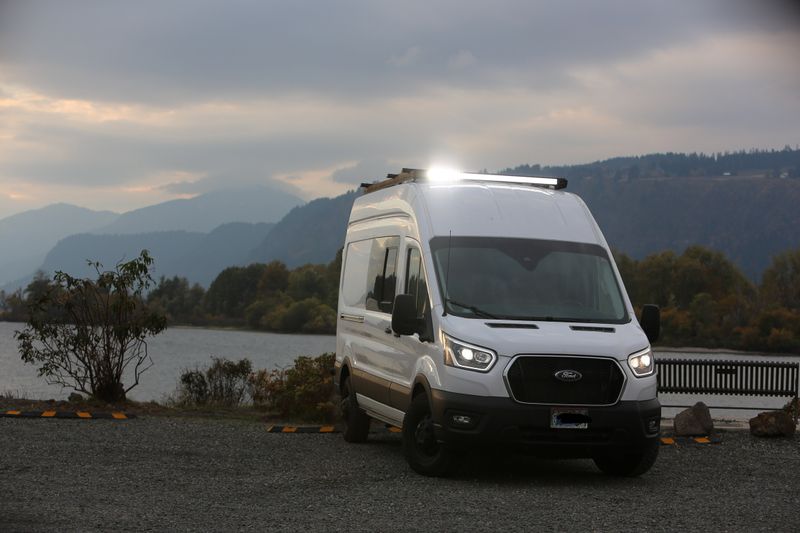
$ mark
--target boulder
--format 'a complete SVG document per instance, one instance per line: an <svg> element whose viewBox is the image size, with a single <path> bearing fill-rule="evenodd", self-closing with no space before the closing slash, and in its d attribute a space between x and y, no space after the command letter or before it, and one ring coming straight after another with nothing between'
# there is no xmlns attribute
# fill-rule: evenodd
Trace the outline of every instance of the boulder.
<svg viewBox="0 0 800 533"><path fill-rule="evenodd" d="M674 420L674 431L676 436L703 436L710 435L714 429L713 421L710 415L709 408L702 402L698 402L693 406L683 411L677 415Z"/></svg>
<svg viewBox="0 0 800 533"><path fill-rule="evenodd" d="M794 435L796 428L794 420L790 414L785 411L770 411L761 413L749 420L750 431L754 436L763 437L790 437Z"/></svg>
<svg viewBox="0 0 800 533"><path fill-rule="evenodd" d="M782 409L787 412L796 420L800 415L800 398L796 397L789 401Z"/></svg>

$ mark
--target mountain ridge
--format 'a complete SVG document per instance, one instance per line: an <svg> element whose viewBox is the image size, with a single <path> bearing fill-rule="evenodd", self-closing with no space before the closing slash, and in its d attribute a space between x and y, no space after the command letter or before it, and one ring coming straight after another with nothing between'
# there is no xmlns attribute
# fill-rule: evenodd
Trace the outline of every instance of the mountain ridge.
<svg viewBox="0 0 800 533"><path fill-rule="evenodd" d="M22 212L0 219L0 277L0 286L24 277L32 273L41 264L48 252L56 245L59 240L72 234L85 232L109 224L120 215L111 211L99 211L61 202Z"/></svg>
<svg viewBox="0 0 800 533"><path fill-rule="evenodd" d="M173 230L194 231L208 233L221 225L233 222L254 223L276 223L293 207L305 203L302 199L273 187L263 186L252 186L215 190L190 198L171 200L129 211L122 214L116 220L104 227L98 229L98 233L113 234L125 234L148 233L163 230Z"/></svg>

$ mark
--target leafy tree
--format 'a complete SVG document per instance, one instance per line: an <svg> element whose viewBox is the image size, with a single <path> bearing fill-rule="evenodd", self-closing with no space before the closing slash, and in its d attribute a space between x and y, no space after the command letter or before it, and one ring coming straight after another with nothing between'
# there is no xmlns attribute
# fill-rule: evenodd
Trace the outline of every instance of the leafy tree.
<svg viewBox="0 0 800 533"><path fill-rule="evenodd" d="M30 303L30 315L24 330L15 332L22 358L26 363L39 365L39 374L52 384L59 384L108 402L124 401L127 393L139 383L140 375L154 364L148 353L146 338L161 332L166 327L166 319L162 314L153 312L145 305L143 294L153 281L148 272L153 260L147 251L143 250L138 258L117 265L114 271L103 271L101 263L89 262L98 275L96 279L80 279L58 271L47 288L37 293ZM122 381L126 371L132 372L133 382L126 387Z"/></svg>
<svg viewBox="0 0 800 533"><path fill-rule="evenodd" d="M26 306L22 291L18 290L10 294L0 290L0 320L13 321L24 321L26 316Z"/></svg>
<svg viewBox="0 0 800 533"><path fill-rule="evenodd" d="M265 265L261 278L258 283L258 295L267 297L286 290L288 286L289 282L290 273L285 264L279 261L273 261Z"/></svg>
<svg viewBox="0 0 800 533"><path fill-rule="evenodd" d="M189 323L196 322L202 318L202 306L205 293L202 287L198 284L190 285L187 279L178 277L166 278L162 276L159 280L158 285L147 296L148 305L165 313L169 322L176 322Z"/></svg>
<svg viewBox="0 0 800 533"><path fill-rule="evenodd" d="M208 311L214 314L239 319L243 318L245 309L256 299L257 293L256 289L267 265L254 263L246 267L230 267L222 271L212 283L206 294L205 306Z"/></svg>
<svg viewBox="0 0 800 533"><path fill-rule="evenodd" d="M627 292L632 302L636 302L640 301L639 295L638 276L638 262L627 255L616 249L612 249L613 257L621 276Z"/></svg>
<svg viewBox="0 0 800 533"><path fill-rule="evenodd" d="M800 310L800 249L795 249L775 256L771 264L764 273L762 278L761 293L763 299L768 306L781 306L791 309Z"/></svg>
<svg viewBox="0 0 800 533"><path fill-rule="evenodd" d="M673 290L677 305L684 307L689 306L696 295L702 292L708 293L714 300L719 299L730 293L754 295L754 290L750 283L732 262L727 259L721 252L710 250L701 246L689 246L674 264Z"/></svg>
<svg viewBox="0 0 800 533"><path fill-rule="evenodd" d="M677 258L674 252L666 251L657 254L653 254L640 261L637 269L639 273L636 277L637 297L637 303L642 304L652 303L664 307L670 305L674 298L674 286L673 279L675 275Z"/></svg>
<svg viewBox="0 0 800 533"><path fill-rule="evenodd" d="M328 297L325 303L327 303L334 311L338 305L338 291L340 280L343 257L343 247L338 250L338 251L333 261L328 264L326 268L326 276L328 280L328 284L330 288Z"/></svg>
<svg viewBox="0 0 800 533"><path fill-rule="evenodd" d="M329 291L329 284L324 265L313 265L309 264L298 268L290 273L287 291L292 298L297 301L309 298L318 298L324 301Z"/></svg>

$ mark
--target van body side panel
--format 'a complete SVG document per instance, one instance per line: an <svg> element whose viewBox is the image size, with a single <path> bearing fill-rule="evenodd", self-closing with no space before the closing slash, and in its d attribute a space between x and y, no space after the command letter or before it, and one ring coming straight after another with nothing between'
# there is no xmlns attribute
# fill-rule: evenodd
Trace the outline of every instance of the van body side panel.
<svg viewBox="0 0 800 533"><path fill-rule="evenodd" d="M390 382L386 379L376 376L369 366L358 365L351 369L352 382L353 386L357 392L384 404L388 403L388 394ZM368 360L368 357L362 357L361 361Z"/></svg>
<svg viewBox="0 0 800 533"><path fill-rule="evenodd" d="M404 412L407 410L412 398L412 388L398 383L392 383L390 386L390 390L389 405L394 408Z"/></svg>
<svg viewBox="0 0 800 533"><path fill-rule="evenodd" d="M408 375L413 362L412 355L403 345L409 340L394 335L391 329L391 309L372 298L373 276L364 274L368 267L358 272L367 293L363 303L355 307L348 305L347 299L340 288L339 311L337 326L337 361L346 349L351 353L353 384L356 393L373 401L371 410L385 418L397 414L392 410L405 409L410 398L410 379ZM371 262L375 260L374 243L379 241L391 248L392 253L385 256L387 261L393 261L390 269L388 263L383 265L384 273L391 272L394 279L390 295L383 295L382 300L392 301L404 273L404 238L410 232L414 233L412 217L408 214L408 208L400 199L394 199L389 206L367 205L353 211L346 241L348 247L354 243L373 250L367 260ZM346 253L343 267L342 288L352 266ZM358 316L361 320L351 320L350 316Z"/></svg>

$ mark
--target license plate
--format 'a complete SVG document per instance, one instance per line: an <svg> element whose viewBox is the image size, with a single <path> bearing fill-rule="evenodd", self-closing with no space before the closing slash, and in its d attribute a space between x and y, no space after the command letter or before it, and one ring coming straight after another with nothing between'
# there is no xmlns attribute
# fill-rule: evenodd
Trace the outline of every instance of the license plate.
<svg viewBox="0 0 800 533"><path fill-rule="evenodd" d="M588 409L562 408L551 408L550 428L567 429L587 429L590 421L588 414Z"/></svg>

